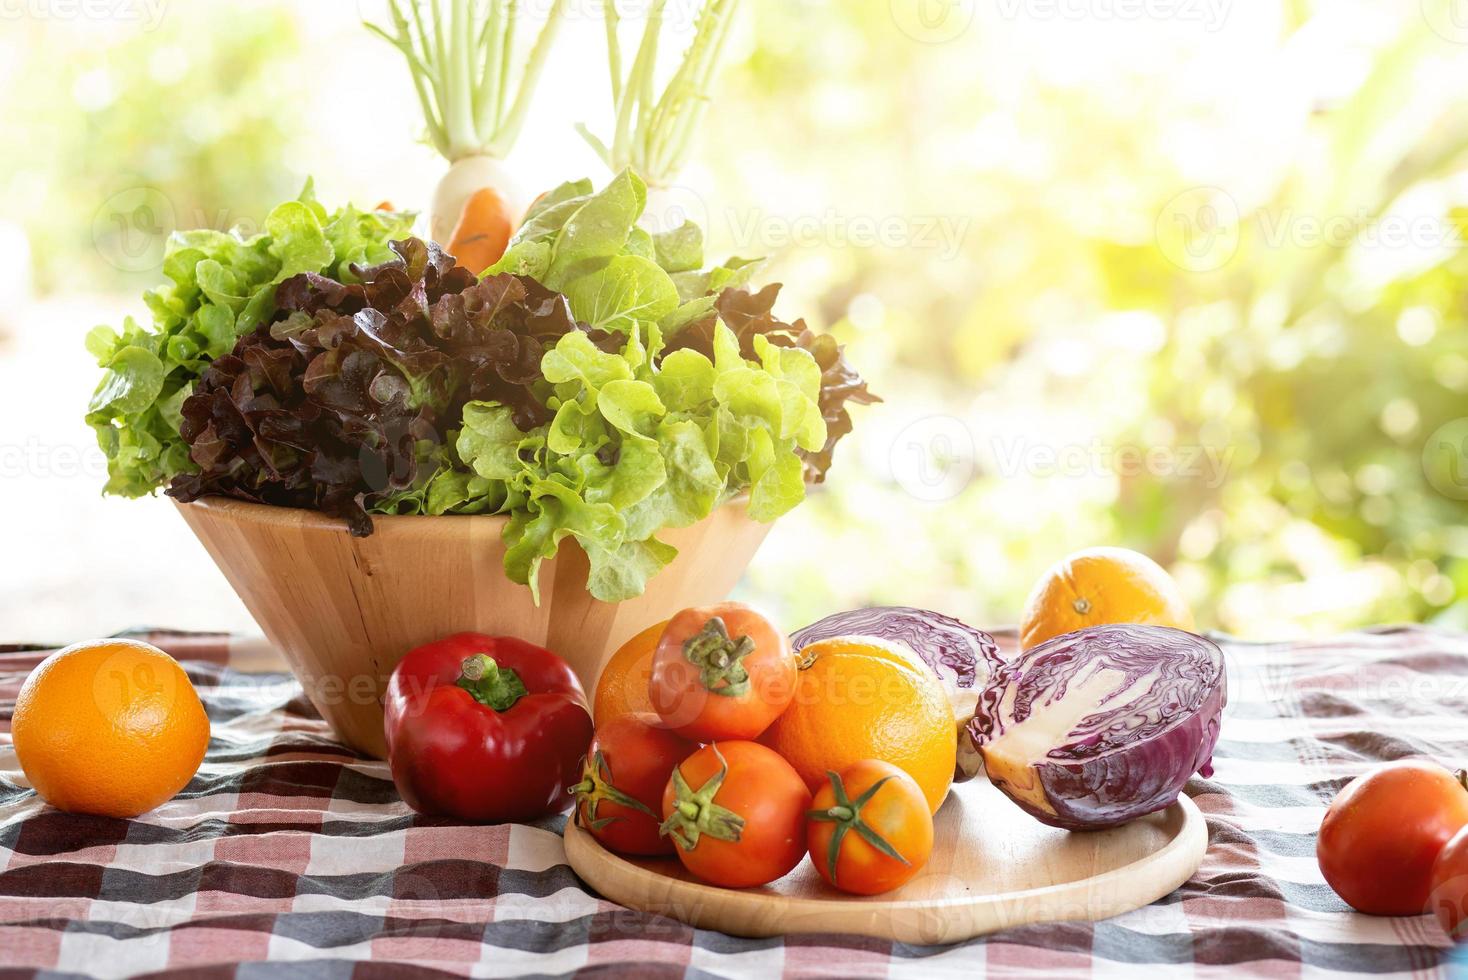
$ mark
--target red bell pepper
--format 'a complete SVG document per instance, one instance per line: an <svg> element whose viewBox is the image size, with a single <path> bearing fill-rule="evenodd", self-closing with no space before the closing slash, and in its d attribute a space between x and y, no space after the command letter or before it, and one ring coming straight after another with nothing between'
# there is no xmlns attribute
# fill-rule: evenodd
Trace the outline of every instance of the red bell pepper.
<svg viewBox="0 0 1468 980"><path fill-rule="evenodd" d="M417 811L475 822L524 822L568 808L573 801L567 791L580 777L581 765L594 732L585 694L570 665L550 651L515 638L460 633L410 651L392 673L385 698L385 733L392 776L402 798Z"/></svg>

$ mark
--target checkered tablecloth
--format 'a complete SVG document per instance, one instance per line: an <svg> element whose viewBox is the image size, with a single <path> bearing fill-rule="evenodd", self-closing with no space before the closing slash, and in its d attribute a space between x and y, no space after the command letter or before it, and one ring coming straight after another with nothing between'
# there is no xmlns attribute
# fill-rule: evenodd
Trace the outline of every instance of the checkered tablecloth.
<svg viewBox="0 0 1468 980"><path fill-rule="evenodd" d="M534 826L462 826L415 816L398 800L383 763L362 759L336 743L288 674L242 670L242 649L222 637L151 636L184 662L208 709L214 730L206 762L182 795L156 811L131 821L68 815L45 806L24 784L6 735L16 690L45 651L0 650L0 975L62 974L315 975L524 975L937 977L1004 976L1315 976L1353 973L1428 977L1445 975L1448 944L1432 917L1373 919L1349 912L1320 879L1313 838L1325 805L1345 781L1377 761L1418 754L1454 763L1468 756L1468 636L1405 627L1354 634L1323 642L1262 645L1227 643L1231 695L1211 780L1195 779L1187 789L1209 820L1210 850L1199 872L1177 892L1146 908L1100 923L1031 926L958 946L928 948L828 935L794 935L772 940L741 940L618 907L589 892L565 864L557 819Z"/></svg>

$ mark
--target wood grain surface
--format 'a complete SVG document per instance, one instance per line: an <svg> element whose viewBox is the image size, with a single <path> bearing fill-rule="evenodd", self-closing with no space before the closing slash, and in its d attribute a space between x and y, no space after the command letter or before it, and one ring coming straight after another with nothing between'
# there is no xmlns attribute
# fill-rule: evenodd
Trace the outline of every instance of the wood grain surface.
<svg viewBox="0 0 1468 980"><path fill-rule="evenodd" d="M312 702L346 744L379 758L385 754L380 699L388 676L402 655L417 645L463 630L516 636L556 651L573 665L590 695L604 660L632 635L686 607L722 600L734 586L770 528L747 518L744 499L733 500L693 527L662 532L658 538L680 550L677 558L650 581L644 596L614 605L597 601L586 590L588 559L572 537L563 541L558 556L543 563L540 574L541 602L535 606L529 589L505 578L501 534L507 518L490 516L377 516L373 535L363 538L349 536L345 523L312 511L267 506L220 498L209 498L177 507L271 643L283 653Z"/></svg>
<svg viewBox="0 0 1468 980"><path fill-rule="evenodd" d="M613 854L569 820L564 834L568 863L586 883L610 901L646 912L668 916L694 926L749 937L805 933L844 933L923 945L951 943L1027 923L1103 919L1143 906L1173 891L1196 871L1207 848L1207 825L1194 803L1184 796L1168 809L1112 830L1076 834L1044 826L1027 816L983 778L955 786L936 817L934 854L922 872L900 890L874 897L849 896L826 885L807 860L784 878L760 889L728 890L702 884L688 874L676 859L626 859Z"/></svg>

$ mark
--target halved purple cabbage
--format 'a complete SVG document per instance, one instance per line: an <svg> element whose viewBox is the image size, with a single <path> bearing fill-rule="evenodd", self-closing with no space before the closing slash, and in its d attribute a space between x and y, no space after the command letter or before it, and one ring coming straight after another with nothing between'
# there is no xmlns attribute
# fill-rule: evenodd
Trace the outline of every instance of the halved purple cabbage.
<svg viewBox="0 0 1468 980"><path fill-rule="evenodd" d="M792 646L797 651L815 641L841 636L869 636L897 643L913 651L930 667L943 685L954 710L958 747L955 781L963 781L974 777L982 766L966 730L974 711L977 695L992 674L1003 662L997 645L990 635L943 614L913 607L869 607L831 615L792 634Z"/></svg>
<svg viewBox="0 0 1468 980"><path fill-rule="evenodd" d="M994 670L981 694L968 732L984 761L989 779L1018 805L1045 824L1071 830L1099 829L1119 825L1172 804L1194 772L1211 775L1211 761L1227 696L1224 657L1218 645L1198 635L1167 627L1137 625L1105 625L1067 634L1045 642Z"/></svg>
<svg viewBox="0 0 1468 980"><path fill-rule="evenodd" d="M921 657L948 688L981 688L992 670L1002 662L997 645L990 635L943 614L911 607L869 607L834 614L796 631L790 638L796 651L815 641L841 636L871 636L903 644Z"/></svg>

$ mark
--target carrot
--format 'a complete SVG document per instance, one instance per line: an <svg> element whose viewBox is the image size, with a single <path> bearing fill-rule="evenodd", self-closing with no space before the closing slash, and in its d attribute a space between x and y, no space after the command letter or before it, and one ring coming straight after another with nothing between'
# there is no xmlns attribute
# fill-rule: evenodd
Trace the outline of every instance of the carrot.
<svg viewBox="0 0 1468 980"><path fill-rule="evenodd" d="M509 207L494 187L482 187L470 195L465 202L451 236L447 251L477 276L502 257L515 230L515 223Z"/></svg>

